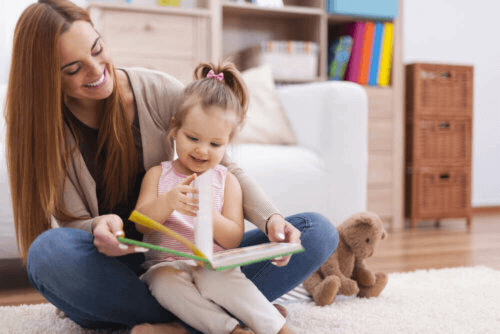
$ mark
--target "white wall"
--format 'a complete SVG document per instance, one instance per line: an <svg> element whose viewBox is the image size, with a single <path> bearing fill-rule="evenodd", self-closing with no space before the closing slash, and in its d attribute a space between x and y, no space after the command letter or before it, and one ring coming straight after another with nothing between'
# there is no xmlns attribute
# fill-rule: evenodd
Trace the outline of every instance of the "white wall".
<svg viewBox="0 0 500 334"><path fill-rule="evenodd" d="M13 35L16 23L23 10L31 4L37 2L36 0L0 0L0 84L6 84L8 80L9 67L12 49L12 43ZM79 5L84 5L87 0L73 0L73 2Z"/></svg>
<svg viewBox="0 0 500 334"><path fill-rule="evenodd" d="M488 0L436 0L405 0L403 7L403 59L404 63L424 62L474 65L474 95L472 189L472 206L500 205L500 106L500 96L498 89L500 78L500 41L497 37L498 29L498 13L500 9L500 2Z"/></svg>
<svg viewBox="0 0 500 334"><path fill-rule="evenodd" d="M500 53L500 39L496 38L498 15L500 3L489 0L476 0L472 3L468 0L405 0L403 8L404 23L403 28L403 59L404 63L427 62L461 64L469 64L474 66L474 101L472 206L500 205L500 132L497 128L500 123L500 95L496 88L500 80L500 63L497 58ZM7 83L13 32L16 21L24 8L35 0L0 0L0 84ZM80 5L85 4L86 0L73 0Z"/></svg>

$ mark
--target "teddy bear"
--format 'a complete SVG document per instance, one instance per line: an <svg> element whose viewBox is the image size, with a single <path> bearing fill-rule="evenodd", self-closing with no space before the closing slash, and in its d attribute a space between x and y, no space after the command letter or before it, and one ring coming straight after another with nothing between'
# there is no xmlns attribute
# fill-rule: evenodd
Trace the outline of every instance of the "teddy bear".
<svg viewBox="0 0 500 334"><path fill-rule="evenodd" d="M387 236L383 223L378 215L372 212L367 211L354 214L341 223L337 228L339 235L339 244L334 254L315 272L303 282L303 286L310 294L318 306L332 305L338 294L349 296L356 295L360 297L375 297L380 294L388 282L388 276L384 273L373 273L365 267L364 260L372 256L378 242Z"/></svg>

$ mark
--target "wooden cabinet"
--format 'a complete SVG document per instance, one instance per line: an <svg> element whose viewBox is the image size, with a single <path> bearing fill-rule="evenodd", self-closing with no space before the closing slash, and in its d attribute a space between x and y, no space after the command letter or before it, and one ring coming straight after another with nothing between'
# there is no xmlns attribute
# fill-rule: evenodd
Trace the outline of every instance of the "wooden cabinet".
<svg viewBox="0 0 500 334"><path fill-rule="evenodd" d="M327 0L284 0L284 7L278 8L261 7L248 3L238 3L225 0L193 0L191 8L108 4L97 2L90 3L89 7L93 20L110 48L117 66L142 66L167 72L175 76L185 83L189 82L195 65L201 61L217 61L250 46L269 40L293 40L314 42L319 46L318 67L314 81L327 80L327 50L331 31L340 25L358 20L373 20L369 18L327 14ZM367 209L380 214L389 227L397 229L403 227L403 170L404 166L403 135L403 99L404 73L401 56L401 12L402 0L399 0L399 17L394 20L394 42L391 83L389 87L366 87L369 106L369 148Z"/></svg>
<svg viewBox="0 0 500 334"><path fill-rule="evenodd" d="M407 84L406 93L406 167L406 205L405 209L406 217L410 220L413 229L420 220L438 220L446 218L466 218L469 228L471 223L471 191L472 125L473 108L472 97L473 67L467 66L428 64L411 64L406 67Z"/></svg>
<svg viewBox="0 0 500 334"><path fill-rule="evenodd" d="M211 59L210 14L209 9L184 9L164 7L141 7L129 5L115 5L100 3L90 3L89 11L96 28L101 34L107 46L110 50L116 66L121 67L129 67L140 66L169 73L185 83L191 82L193 69L201 61L205 61Z"/></svg>

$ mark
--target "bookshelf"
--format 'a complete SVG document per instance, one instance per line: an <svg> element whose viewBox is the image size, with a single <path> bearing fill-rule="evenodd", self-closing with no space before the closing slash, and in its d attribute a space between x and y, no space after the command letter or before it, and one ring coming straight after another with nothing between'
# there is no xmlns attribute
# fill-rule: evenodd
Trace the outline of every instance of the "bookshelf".
<svg viewBox="0 0 500 334"><path fill-rule="evenodd" d="M373 20L372 18L330 14L326 12L327 0L284 0L283 8L266 8L247 3L238 3L225 0L183 0L180 7L146 6L96 2L89 3L88 7L97 29L103 36L111 50L115 63L119 66L142 66L167 72L175 76L185 83L190 81L194 66L201 61L217 61L240 50L267 40L294 40L315 42L319 47L318 68L316 76L311 81L327 81L327 54L329 39L332 33L339 25L358 20ZM399 0L399 15L394 21L394 38L391 84L387 87L366 87L369 106L369 125L368 209L379 213L390 229L403 229L403 200L404 155L403 116L404 72L401 55L401 9L403 0Z"/></svg>

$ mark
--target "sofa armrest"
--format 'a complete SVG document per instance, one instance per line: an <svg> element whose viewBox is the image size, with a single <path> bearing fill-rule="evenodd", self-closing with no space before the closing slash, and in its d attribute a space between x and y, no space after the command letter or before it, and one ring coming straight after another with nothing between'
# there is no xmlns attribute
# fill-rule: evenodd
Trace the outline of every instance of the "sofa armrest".
<svg viewBox="0 0 500 334"><path fill-rule="evenodd" d="M326 183L330 191L329 198L333 202L327 215L336 225L355 212L366 210L368 150L368 106L367 95L363 87L357 84L349 82L329 81L307 84L285 86L278 89L278 93L285 112L296 135L299 145L309 148L318 154L325 162L328 175Z"/></svg>

